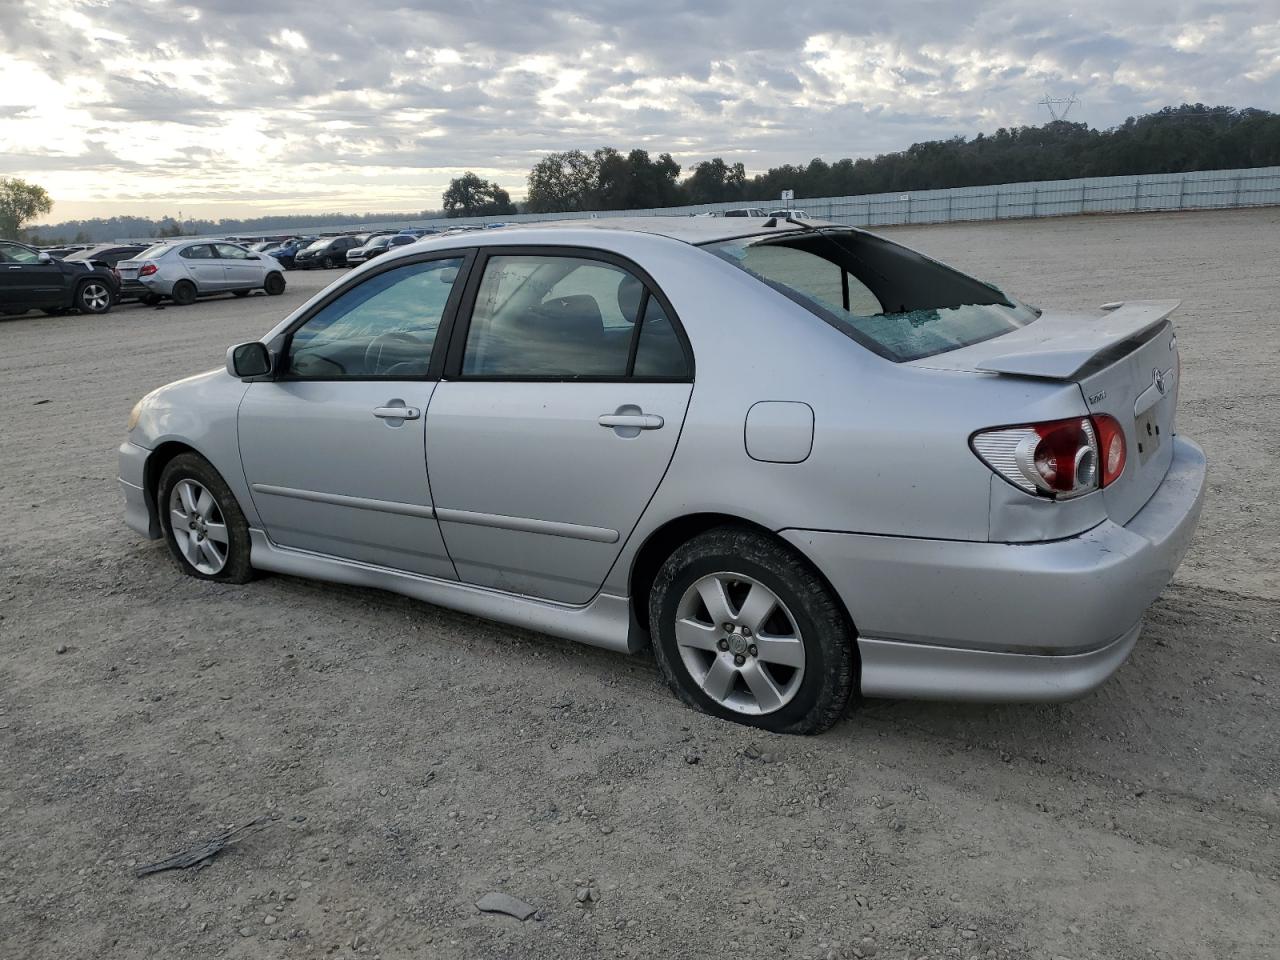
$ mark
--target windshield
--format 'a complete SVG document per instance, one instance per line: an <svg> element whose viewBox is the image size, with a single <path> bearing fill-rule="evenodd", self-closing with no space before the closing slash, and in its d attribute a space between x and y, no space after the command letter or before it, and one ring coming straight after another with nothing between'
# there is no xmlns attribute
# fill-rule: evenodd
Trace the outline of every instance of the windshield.
<svg viewBox="0 0 1280 960"><path fill-rule="evenodd" d="M321 238L310 243L307 249L318 249L326 246L331 242L331 238Z"/></svg>
<svg viewBox="0 0 1280 960"><path fill-rule="evenodd" d="M897 363L924 358L993 338L1036 320L1037 312L1011 300L996 288L954 270L909 249L866 233L843 230L822 230L778 237L753 237L708 244L704 248L765 283L874 352Z"/></svg>

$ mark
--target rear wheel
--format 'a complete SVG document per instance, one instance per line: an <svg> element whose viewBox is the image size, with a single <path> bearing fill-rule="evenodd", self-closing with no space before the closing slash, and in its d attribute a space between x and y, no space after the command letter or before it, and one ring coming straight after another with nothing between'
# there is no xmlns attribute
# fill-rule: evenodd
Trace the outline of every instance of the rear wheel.
<svg viewBox="0 0 1280 960"><path fill-rule="evenodd" d="M170 552L180 569L193 577L221 582L246 583L254 574L249 563L250 543L247 523L230 489L208 461L194 453L185 453L176 457L166 465L160 477L157 500L162 528Z"/></svg>
<svg viewBox="0 0 1280 960"><path fill-rule="evenodd" d="M175 304L181 306L188 306L195 302L197 295L197 289L194 283L185 279L179 281L174 285L171 296Z"/></svg>
<svg viewBox="0 0 1280 960"><path fill-rule="evenodd" d="M91 314L103 314L109 311L112 305L112 293L106 283L100 280L88 280L79 285L76 292L75 305L81 312Z"/></svg>
<svg viewBox="0 0 1280 960"><path fill-rule="evenodd" d="M725 526L706 532L678 548L659 570L649 600L650 625L656 659L670 687L687 704L719 717L781 733L807 734L825 731L841 717L852 695L856 673L855 635L839 602L809 564L786 545L753 530Z"/></svg>
<svg viewBox="0 0 1280 960"><path fill-rule="evenodd" d="M264 289L268 295L276 296L284 293L286 286L286 282L284 276L278 272L272 272L266 278L264 284Z"/></svg>

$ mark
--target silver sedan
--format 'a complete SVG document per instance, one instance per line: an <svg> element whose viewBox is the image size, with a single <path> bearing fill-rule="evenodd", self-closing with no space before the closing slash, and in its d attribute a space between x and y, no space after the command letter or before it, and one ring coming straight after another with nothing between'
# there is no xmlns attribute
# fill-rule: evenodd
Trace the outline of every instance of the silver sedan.
<svg viewBox="0 0 1280 960"><path fill-rule="evenodd" d="M1201 450L1174 428L1180 366L1169 301L1137 301L1071 314L1039 311L989 285L868 232L812 221L648 218L570 222L433 238L382 256L331 285L258 340L231 347L224 367L156 389L135 406L119 459L128 525L146 537L165 539L180 568L198 579L244 583L257 569L381 588L470 613L627 653L651 646L669 686L690 705L722 717L782 732L819 732L840 718L853 695L989 700L1053 700L1083 695L1116 671L1137 642L1143 614L1181 561L1199 516L1207 470Z"/></svg>
<svg viewBox="0 0 1280 960"><path fill-rule="evenodd" d="M120 277L122 295L136 297L146 303L152 304L166 298L181 306L190 305L199 297L222 293L246 296L254 290L261 289L272 296L282 294L286 287L283 268L269 253L256 253L230 241L182 240L157 243L129 260L121 260L116 267Z"/></svg>

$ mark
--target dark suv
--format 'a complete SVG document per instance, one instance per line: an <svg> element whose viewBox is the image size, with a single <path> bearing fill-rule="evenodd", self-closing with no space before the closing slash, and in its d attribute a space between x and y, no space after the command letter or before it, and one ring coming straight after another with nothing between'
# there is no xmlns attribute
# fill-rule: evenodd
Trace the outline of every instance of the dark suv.
<svg viewBox="0 0 1280 960"><path fill-rule="evenodd" d="M118 297L119 283L110 267L83 261L60 261L30 247L11 241L0 240L0 314L17 315L32 309L41 309L52 316L74 309L84 313L100 314L108 312Z"/></svg>
<svg viewBox="0 0 1280 960"><path fill-rule="evenodd" d="M327 269L346 265L348 250L361 245L362 241L355 236L340 236L329 238L322 238L296 253L294 260L294 266L299 269L308 269L322 267Z"/></svg>

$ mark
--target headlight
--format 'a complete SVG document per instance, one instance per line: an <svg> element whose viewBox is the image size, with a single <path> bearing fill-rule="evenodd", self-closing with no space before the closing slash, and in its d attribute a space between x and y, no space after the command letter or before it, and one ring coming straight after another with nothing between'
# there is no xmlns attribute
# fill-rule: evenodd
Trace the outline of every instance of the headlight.
<svg viewBox="0 0 1280 960"><path fill-rule="evenodd" d="M131 432L136 426L139 420L145 398L138 401L133 407L130 412L127 423L127 432Z"/></svg>

